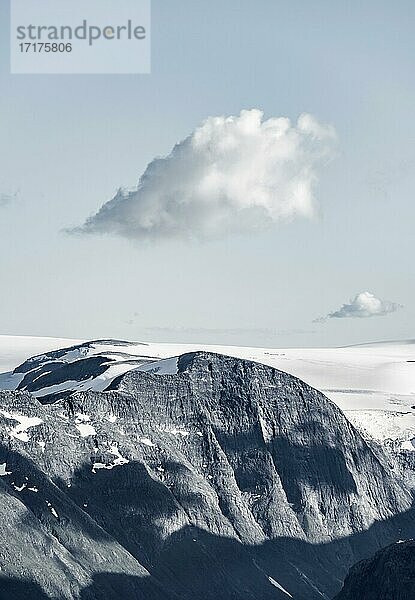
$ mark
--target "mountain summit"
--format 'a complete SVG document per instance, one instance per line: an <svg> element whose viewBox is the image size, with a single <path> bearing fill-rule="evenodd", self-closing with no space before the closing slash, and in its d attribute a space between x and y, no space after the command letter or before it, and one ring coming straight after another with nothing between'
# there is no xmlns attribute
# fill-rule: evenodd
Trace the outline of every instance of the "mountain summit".
<svg viewBox="0 0 415 600"><path fill-rule="evenodd" d="M0 561L2 589L16 589L15 599L25 598L25 590L31 590L31 598L98 599L115 600L120 598L202 600L328 599L338 592L349 566L385 545L410 535L415 523L412 511L412 495L381 454L375 453L332 401L297 378L262 364L207 352L195 352L151 363L145 360L136 368L111 378L103 391L74 391L45 404L25 391L0 392L0 433L1 543Z"/></svg>

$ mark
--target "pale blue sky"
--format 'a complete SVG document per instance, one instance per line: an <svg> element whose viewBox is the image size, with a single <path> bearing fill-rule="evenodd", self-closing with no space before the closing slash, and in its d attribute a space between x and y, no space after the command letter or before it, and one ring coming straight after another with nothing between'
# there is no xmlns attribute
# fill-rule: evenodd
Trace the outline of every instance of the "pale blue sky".
<svg viewBox="0 0 415 600"><path fill-rule="evenodd" d="M278 346L342 345L373 340L415 337L413 242L415 168L414 3L407 1L249 1L152 0L152 75L76 76L9 75L7 2L1 3L0 102L0 194L18 194L15 200L0 206L0 333L94 338L100 337ZM142 244L114 237L76 237L62 234L62 228L78 225L113 195L118 186L134 186L150 159L166 154L209 115L230 115L251 107L262 108L266 117L287 116L295 120L303 111L335 126L338 137L337 156L323 172L316 192L321 211L318 219L279 225L270 232L203 243L171 242ZM335 310L357 293L367 290L405 307L387 316L362 319L332 319L321 325L312 320Z"/></svg>

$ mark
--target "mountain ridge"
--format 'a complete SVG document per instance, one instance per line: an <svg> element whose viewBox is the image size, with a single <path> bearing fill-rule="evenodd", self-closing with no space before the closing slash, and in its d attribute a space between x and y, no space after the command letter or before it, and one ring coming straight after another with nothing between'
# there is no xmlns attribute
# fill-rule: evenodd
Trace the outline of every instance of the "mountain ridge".
<svg viewBox="0 0 415 600"><path fill-rule="evenodd" d="M94 549L110 566L112 553L122 581L131 586L131 598L161 598L241 600L294 597L298 600L329 599L339 590L348 566L414 527L412 495L403 482L386 465L329 399L297 378L260 363L204 352L188 353L157 372L129 371L112 384L115 389L103 392L81 391L46 405L27 393L10 391L1 393L0 482L7 497L17 498L38 521L69 554L86 545L93 529L93 539L113 539ZM97 566L83 554L83 571L71 580L80 595L91 589L91 598L119 598L107 589L114 576L97 574ZM49 597L58 583L39 578L33 580ZM3 559L2 572L15 580L22 574ZM106 592L101 592L93 581L97 576ZM51 564L50 573L60 573L55 563ZM64 598L75 598L72 592L65 591ZM125 550L134 559L123 560ZM144 581L151 591L142 592ZM208 582L200 574L210 573Z"/></svg>

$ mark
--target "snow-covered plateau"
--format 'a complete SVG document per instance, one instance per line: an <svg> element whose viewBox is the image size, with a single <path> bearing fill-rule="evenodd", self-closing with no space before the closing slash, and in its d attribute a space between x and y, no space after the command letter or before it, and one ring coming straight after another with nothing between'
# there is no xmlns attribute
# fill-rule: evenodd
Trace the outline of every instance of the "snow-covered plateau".
<svg viewBox="0 0 415 600"><path fill-rule="evenodd" d="M294 348L280 349L194 344L137 343L112 340L99 340L90 342L74 339L18 336L0 336L0 389L25 389L40 398L68 391L105 390L115 378L130 370L136 369L167 374L175 371L175 357L188 352L202 350L255 361L279 369L295 376L322 392L340 407L350 420L365 436L379 441L392 440L407 450L415 449L415 340L371 343L362 345L336 348ZM81 378L78 369L74 369L74 363L79 366L83 365ZM62 353L53 352L61 349L68 349ZM14 370L24 363L24 369ZM90 368L85 370L87 362Z"/></svg>

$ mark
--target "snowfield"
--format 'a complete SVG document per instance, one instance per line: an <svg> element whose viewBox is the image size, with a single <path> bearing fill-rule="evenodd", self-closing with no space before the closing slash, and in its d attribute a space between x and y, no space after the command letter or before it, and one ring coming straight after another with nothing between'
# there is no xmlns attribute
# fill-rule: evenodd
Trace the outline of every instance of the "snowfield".
<svg viewBox="0 0 415 600"><path fill-rule="evenodd" d="M264 363L294 375L323 392L345 412L350 420L366 435L382 441L388 439L400 441L403 448L415 450L411 440L415 438L415 341L377 343L338 348L277 349L187 344L133 343L119 343L113 340L92 342L88 346L69 350L59 359L69 363L73 361L94 356L107 356L109 361L105 371L94 378L65 382L56 386L42 388L33 393L39 397L61 390L71 389L103 391L115 377L132 369L138 369L161 375L174 374L177 368L177 356L187 352L205 350ZM30 357L41 355L49 351L83 344L81 340L54 338L0 336L0 389L15 389L23 379L23 374L11 374L12 370Z"/></svg>
<svg viewBox="0 0 415 600"><path fill-rule="evenodd" d="M42 337L16 336L0 335L0 372L2 373L13 370L17 366L26 360L28 357L33 356L60 348L71 346L82 343L82 340L73 339Z"/></svg>

